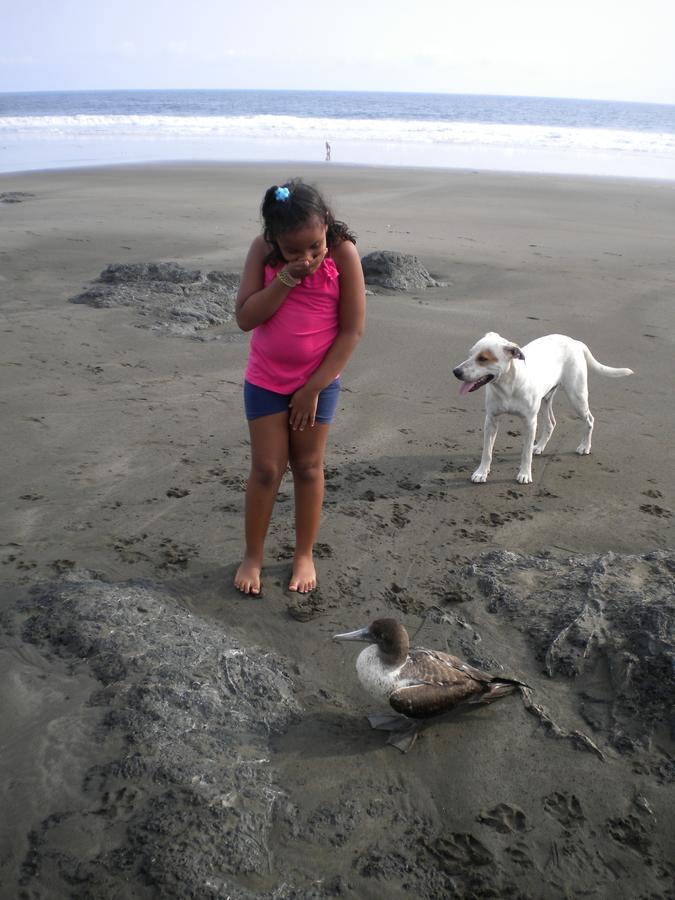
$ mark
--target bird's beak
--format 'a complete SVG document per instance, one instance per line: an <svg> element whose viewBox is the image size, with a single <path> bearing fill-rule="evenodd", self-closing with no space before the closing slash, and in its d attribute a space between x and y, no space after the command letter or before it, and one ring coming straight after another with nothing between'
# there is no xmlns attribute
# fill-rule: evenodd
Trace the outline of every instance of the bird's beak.
<svg viewBox="0 0 675 900"><path fill-rule="evenodd" d="M332 639L335 641L352 641L373 642L373 637L368 627L365 627L351 632L334 635Z"/></svg>

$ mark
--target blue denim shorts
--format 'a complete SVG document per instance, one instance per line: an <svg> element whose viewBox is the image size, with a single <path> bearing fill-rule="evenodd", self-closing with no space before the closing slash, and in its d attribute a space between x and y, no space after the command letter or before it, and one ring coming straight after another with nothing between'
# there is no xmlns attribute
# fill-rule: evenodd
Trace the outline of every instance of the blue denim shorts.
<svg viewBox="0 0 675 900"><path fill-rule="evenodd" d="M265 416L289 410L289 404L293 394L280 394L252 384L245 380L244 385L244 402L246 417L249 421ZM338 404L340 392L340 378L338 377L319 393L315 422L321 424L328 424L332 422Z"/></svg>

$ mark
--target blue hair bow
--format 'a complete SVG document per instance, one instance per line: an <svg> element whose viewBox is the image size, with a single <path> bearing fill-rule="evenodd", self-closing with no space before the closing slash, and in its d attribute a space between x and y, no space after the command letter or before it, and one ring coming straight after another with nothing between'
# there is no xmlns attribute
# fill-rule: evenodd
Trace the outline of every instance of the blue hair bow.
<svg viewBox="0 0 675 900"><path fill-rule="evenodd" d="M284 201L288 200L290 196L290 190L286 187L277 187L275 193L275 197L277 201Z"/></svg>

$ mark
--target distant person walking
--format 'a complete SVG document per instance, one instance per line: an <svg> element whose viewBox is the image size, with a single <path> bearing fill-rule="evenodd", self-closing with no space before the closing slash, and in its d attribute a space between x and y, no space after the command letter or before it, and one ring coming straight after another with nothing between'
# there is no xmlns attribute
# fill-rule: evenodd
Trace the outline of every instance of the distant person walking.
<svg viewBox="0 0 675 900"><path fill-rule="evenodd" d="M236 320L242 331L253 331L244 385L244 404L249 427L252 459L245 500L245 554L233 581L242 594L260 594L264 543L281 480L289 463L294 480L296 541L289 590L304 593L315 589L317 581L312 549L318 533L324 493L324 451L340 392L340 374L361 338L365 316L365 288L362 269L353 234L345 224L336 220L319 192L299 179L267 189L262 205L263 233L254 239L247 256L236 303Z"/></svg>
<svg viewBox="0 0 675 900"><path fill-rule="evenodd" d="M330 143L326 140L325 145L326 154L325 158L326 162L331 160L331 148Z"/></svg>

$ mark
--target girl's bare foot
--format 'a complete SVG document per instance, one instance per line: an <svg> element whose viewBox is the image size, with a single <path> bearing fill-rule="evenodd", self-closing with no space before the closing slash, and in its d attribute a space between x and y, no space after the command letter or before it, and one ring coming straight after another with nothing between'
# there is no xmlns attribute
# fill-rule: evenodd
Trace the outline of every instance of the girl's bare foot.
<svg viewBox="0 0 675 900"><path fill-rule="evenodd" d="M300 593L306 593L315 589L317 585L316 572L312 555L306 556L295 556L293 564L293 570L289 586L289 591L296 591Z"/></svg>
<svg viewBox="0 0 675 900"><path fill-rule="evenodd" d="M245 594L259 595L261 588L261 565L259 561L245 556L234 577L234 584L237 589Z"/></svg>

